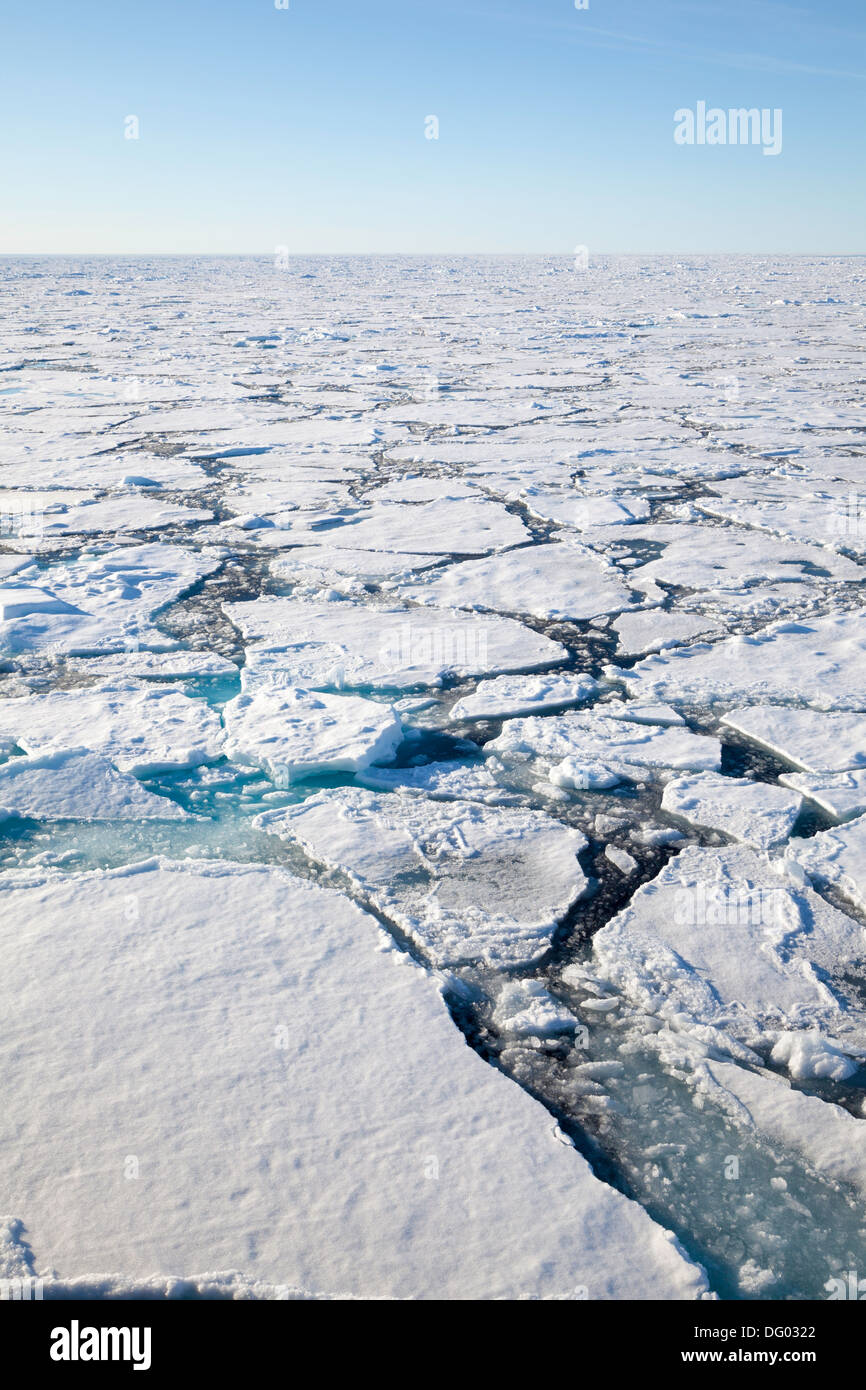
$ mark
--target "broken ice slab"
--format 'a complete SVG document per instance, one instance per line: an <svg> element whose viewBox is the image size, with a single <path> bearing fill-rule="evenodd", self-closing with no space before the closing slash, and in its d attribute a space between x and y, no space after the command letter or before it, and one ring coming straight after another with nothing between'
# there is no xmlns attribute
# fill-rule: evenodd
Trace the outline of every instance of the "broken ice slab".
<svg viewBox="0 0 866 1390"><path fill-rule="evenodd" d="M590 700L604 688L587 674L569 671L560 671L548 674L503 676L479 682L475 691L458 699L448 712L449 722L495 719L558 711Z"/></svg>
<svg viewBox="0 0 866 1390"><path fill-rule="evenodd" d="M760 705L732 711L723 717L722 723L742 734L745 738L806 772L813 773L835 773L866 767L866 715L841 711L828 712L803 708Z"/></svg>
<svg viewBox="0 0 866 1390"><path fill-rule="evenodd" d="M832 886L861 912L866 912L866 814L843 825L821 832L808 839L791 841L786 852L820 886Z"/></svg>
<svg viewBox="0 0 866 1390"><path fill-rule="evenodd" d="M866 812L866 769L841 773L821 774L786 773L780 776L780 782L796 791L805 799L812 802L833 819L841 821L847 821Z"/></svg>
<svg viewBox="0 0 866 1390"><path fill-rule="evenodd" d="M187 818L187 813L175 802L147 791L134 777L116 770L106 758L87 750L74 748L40 757L17 757L0 767L0 820L17 817L46 821L65 820L101 821L128 820L170 820Z"/></svg>
<svg viewBox="0 0 866 1390"><path fill-rule="evenodd" d="M692 733L688 728L639 723L625 717L613 717L607 704L591 711L513 719L506 723L500 735L486 745L486 751L506 760L535 758L549 768L551 780L557 785L595 787L611 786L622 780L640 781L653 778L665 770L719 771L722 748L716 739ZM557 767L568 761L562 780L557 780ZM586 782L581 779L580 768L586 769Z"/></svg>
<svg viewBox="0 0 866 1390"><path fill-rule="evenodd" d="M218 715L203 702L161 685L119 681L73 689L59 689L0 701L0 738L8 738L33 757L80 746L101 754L123 772L145 775L199 764L221 756L224 736Z"/></svg>
<svg viewBox="0 0 866 1390"><path fill-rule="evenodd" d="M345 601L313 602L268 596L249 602L225 604L225 611L252 646L247 648L247 666L254 669L257 664L282 673L293 683L310 688L368 687L388 690L440 684L447 675L465 676L549 666L568 656L565 648L508 617L471 615L459 610L432 610L390 606L383 608Z"/></svg>
<svg viewBox="0 0 866 1390"><path fill-rule="evenodd" d="M767 1030L817 1028L825 1039L857 1054L866 1046L866 1018L856 991L843 977L862 960L864 945L860 926L824 901L815 891L747 847L738 845L715 850L688 846L651 881L641 886L627 906L593 937L593 957L597 972L623 993L636 1010L655 1016L690 1037L703 1056L729 1053L740 1060L750 1060L743 1050L760 1046Z"/></svg>
<svg viewBox="0 0 866 1390"><path fill-rule="evenodd" d="M701 1097L720 1109L734 1126L763 1135L775 1145L796 1153L814 1170L831 1182L858 1189L866 1194L866 1128L862 1120L836 1105L787 1086L781 1078L763 1073L756 1073L727 1062L714 1060L703 1063L696 1074L696 1081Z"/></svg>
<svg viewBox="0 0 866 1390"><path fill-rule="evenodd" d="M261 766L279 786L320 774L358 771L373 764L391 762L403 738L401 720L389 705L358 697L315 693L294 687L260 685L250 693L244 692L226 704L223 715L226 734L225 753L237 763Z"/></svg>
<svg viewBox="0 0 866 1390"><path fill-rule="evenodd" d="M691 825L721 831L729 837L758 849L768 849L784 842L789 836L797 819L801 805L800 796L784 788L751 780L701 773L690 777L675 778L665 786L661 804L662 810Z"/></svg>
<svg viewBox="0 0 866 1390"><path fill-rule="evenodd" d="M325 530L314 514L301 512L286 517L283 524L297 544L415 553L424 555L481 554L510 547L532 539L520 518L511 514L501 503L482 498L448 500L416 504L388 502L376 503L343 518L333 518Z"/></svg>
<svg viewBox="0 0 866 1390"><path fill-rule="evenodd" d="M34 652L72 653L115 652L141 647L168 648L176 644L151 624L153 616L219 567L220 560L215 554L163 543L113 547L102 551L83 551L78 558L18 570L14 577L14 587L33 587L50 595L51 604L30 607L0 624L0 651L13 653ZM42 603L36 594L32 604Z"/></svg>
<svg viewBox="0 0 866 1390"><path fill-rule="evenodd" d="M490 558L460 562L398 586L399 595L410 601L440 607L524 614L543 619L587 619L624 610L640 597L627 587L616 570L599 559L595 553L576 543L556 542L513 549Z"/></svg>
<svg viewBox="0 0 866 1390"><path fill-rule="evenodd" d="M396 922L438 966L476 960L499 965L528 963L543 954L559 921L584 890L587 882L576 856L586 847L585 836L535 810L436 800L421 795L377 794L366 790L343 788L315 795L300 804L256 817L255 827L300 844L313 859L345 872L375 907Z"/></svg>
<svg viewBox="0 0 866 1390"><path fill-rule="evenodd" d="M382 583L425 568L437 563L437 557L369 550L333 549L317 546L300 546L270 561L270 572L274 578L292 583L340 586L347 582L355 587L370 583Z"/></svg>
<svg viewBox="0 0 866 1390"><path fill-rule="evenodd" d="M629 670L607 667L606 678L624 683L630 695L642 700L663 700L691 704L799 702L821 710L866 710L866 631L861 612L843 612L801 621L775 623L750 636L733 637L713 645L703 644L648 657Z"/></svg>
<svg viewBox="0 0 866 1390"><path fill-rule="evenodd" d="M499 784L490 768L491 758L484 762L433 762L425 765L401 768L368 768L358 773L356 779L359 785L378 791L396 791L427 796L435 799L448 800L478 801L488 805L503 805L518 804L526 800L523 796Z"/></svg>
<svg viewBox="0 0 866 1390"><path fill-rule="evenodd" d="M726 629L712 618L676 610L672 611L650 609L619 614L612 625L618 639L617 653L621 656L642 655L685 644L693 639L721 635Z"/></svg>

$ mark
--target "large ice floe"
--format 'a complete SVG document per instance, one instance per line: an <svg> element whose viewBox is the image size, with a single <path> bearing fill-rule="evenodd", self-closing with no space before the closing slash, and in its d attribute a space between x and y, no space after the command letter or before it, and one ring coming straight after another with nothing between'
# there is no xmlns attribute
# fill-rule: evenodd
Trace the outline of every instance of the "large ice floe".
<svg viewBox="0 0 866 1390"><path fill-rule="evenodd" d="M0 732L29 754L37 756L79 746L104 755L122 771L143 774L196 765L221 755L224 736L218 715L203 702L161 685L129 680L29 694L0 701Z"/></svg>
<svg viewBox="0 0 866 1390"><path fill-rule="evenodd" d="M355 602L312 602L269 596L252 602L227 604L226 613L251 644L247 649L247 670L279 673L312 688L366 687L396 689L439 684L448 675L474 676L489 669L510 670L547 666L567 656L566 648L508 617L480 617L449 609L426 610L403 607L378 608Z"/></svg>
<svg viewBox="0 0 866 1390"><path fill-rule="evenodd" d="M274 780L284 782L325 772L354 772L377 762L391 761L403 737L400 719L389 706L365 699L309 692L298 688L263 684L249 693L243 692L225 707L226 755L240 763L253 763L264 768Z"/></svg>
<svg viewBox="0 0 866 1390"><path fill-rule="evenodd" d="M700 644L645 658L629 671L610 666L609 675L624 682L630 694L639 699L675 700L691 704L739 701L782 703L798 700L824 710L866 710L866 630L860 610L804 621L775 623L750 635L739 635L713 645Z"/></svg>
<svg viewBox="0 0 866 1390"><path fill-rule="evenodd" d="M4 1097L0 1167L0 1279L42 1278L46 1298L821 1298L840 1272L866 1268L866 576L861 325L865 266L853 258L600 257L577 281L570 258L292 258L277 273L270 259L32 259L0 264L0 976Z"/></svg>
<svg viewBox="0 0 866 1390"><path fill-rule="evenodd" d="M243 1269L247 1278L324 1295L469 1298L696 1297L704 1286L703 1275L637 1205L595 1179L583 1158L559 1141L544 1109L468 1049L447 1015L438 981L397 953L371 918L343 897L267 867L153 861L105 875L7 874L0 883L2 901L5 1112L15 1140L2 1146L0 1180L9 1209L25 1213L26 1238L37 1260L63 1277L116 1272L136 1281L155 1274Z"/></svg>

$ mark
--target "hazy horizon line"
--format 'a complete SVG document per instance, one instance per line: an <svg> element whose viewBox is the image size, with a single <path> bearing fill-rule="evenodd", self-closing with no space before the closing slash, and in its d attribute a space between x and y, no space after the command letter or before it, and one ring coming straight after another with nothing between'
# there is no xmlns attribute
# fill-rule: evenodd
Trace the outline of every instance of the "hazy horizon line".
<svg viewBox="0 0 866 1390"><path fill-rule="evenodd" d="M281 253L281 260L357 258L396 258L426 260L440 259L501 258L574 259L574 249L553 251L433 251L427 252L394 250L372 251L302 251ZM0 251L0 259L70 259L75 257L94 259L187 259L191 258L238 259L274 259L275 251L271 249L262 251L210 251L194 250L172 251ZM752 251L716 249L690 250L671 250L589 251L589 259L623 257L698 257L721 256L737 257L772 256L778 258L827 257L842 259L866 257L865 248L861 251L808 250L780 251L765 249Z"/></svg>

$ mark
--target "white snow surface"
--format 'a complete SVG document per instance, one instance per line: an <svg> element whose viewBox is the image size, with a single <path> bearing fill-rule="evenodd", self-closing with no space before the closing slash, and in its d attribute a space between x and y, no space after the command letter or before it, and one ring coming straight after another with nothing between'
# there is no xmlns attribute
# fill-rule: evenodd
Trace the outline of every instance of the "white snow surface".
<svg viewBox="0 0 866 1390"><path fill-rule="evenodd" d="M528 615L546 619L588 619L625 609L639 596L625 586L616 571L604 565L593 551L576 544L555 543L520 547L492 557L463 562L397 587L402 597L411 601L444 608L450 607Z"/></svg>
<svg viewBox="0 0 866 1390"><path fill-rule="evenodd" d="M767 706L759 706L731 711L721 721L753 742L808 773L835 773L866 767L866 715L841 711L825 712L808 709Z"/></svg>
<svg viewBox="0 0 866 1390"><path fill-rule="evenodd" d="M455 610L431 610L400 607L372 608L357 602L312 602L269 596L250 602L226 604L226 613L253 646L247 648L247 670L280 671L300 685L312 688L370 687L381 689L405 689L420 685L438 686L446 675L466 676L548 665L564 658L567 649L510 618L472 615Z"/></svg>
<svg viewBox="0 0 866 1390"><path fill-rule="evenodd" d="M587 275L567 257L417 258L31 258L0 263L0 757L2 952L0 1063L9 1084L0 1172L0 1276L38 1264L49 1296L613 1298L697 1296L704 1282L660 1228L706 1255L723 1296L820 1298L834 1260L866 1270L862 1151L866 878L866 505L863 501L862 257L594 257ZM657 1222L590 1176L553 1119L566 1112ZM739 1154L748 1186L724 1179L729 1154ZM129 862L163 851L179 862L135 870ZM297 884L285 865L334 891ZM799 797L803 840L789 838Z"/></svg>
<svg viewBox="0 0 866 1390"><path fill-rule="evenodd" d="M661 805L664 811L695 826L711 828L758 849L768 849L784 842L791 833L801 807L801 798L791 790L746 779L727 777L710 773L702 773L691 777L676 778L665 785Z"/></svg>
<svg viewBox="0 0 866 1390"><path fill-rule="evenodd" d="M694 734L689 729L641 723L610 715L608 705L598 710L510 720L504 726L501 734L486 745L486 751L504 759L537 758L552 767L567 759L607 770L612 781L627 779L637 781L652 777L667 769L715 771L719 769L721 753L719 742L711 737Z"/></svg>
<svg viewBox="0 0 866 1390"><path fill-rule="evenodd" d="M221 755L224 735L218 715L203 702L163 686L131 681L102 683L78 689L60 689L0 701L0 736L10 739L30 755L39 756L78 747L102 754L121 771L139 775L198 765Z"/></svg>
<svg viewBox="0 0 866 1390"><path fill-rule="evenodd" d="M119 772L103 757L87 750L74 748L40 757L17 757L0 766L0 821L13 816L42 820L169 820L186 818L186 813L177 803L148 791L132 776Z"/></svg>
<svg viewBox="0 0 866 1390"><path fill-rule="evenodd" d="M345 898L264 866L151 862L106 874L7 873L1 880L4 1114L11 1141L0 1146L0 1185L23 1224L36 1261L68 1279L98 1270L120 1270L127 1281L242 1268L247 1279L328 1294L422 1298L565 1297L579 1285L588 1297L696 1297L704 1277L639 1207L594 1178L583 1158L554 1139L552 1120L542 1107L469 1050L447 1016L436 980L386 948L376 923Z"/></svg>
<svg viewBox="0 0 866 1390"><path fill-rule="evenodd" d="M372 764L391 761L403 737L400 718L389 705L357 697L312 692L286 685L262 685L234 698L224 707L225 754L236 762L257 764L281 785L316 774L358 771Z"/></svg>
<svg viewBox="0 0 866 1390"><path fill-rule="evenodd" d="M702 704L739 702L766 703L797 701L819 710L866 710L866 632L860 612L837 613L807 621L774 623L753 635L736 636L711 646L702 644L649 657L629 670L610 667L607 674L624 682L633 698Z"/></svg>
<svg viewBox="0 0 866 1390"><path fill-rule="evenodd" d="M639 888L628 905L593 937L593 955L598 971L641 1012L654 1015L681 1032L690 1032L711 1055L727 1052L738 1060L750 1060L743 1048L754 1048L769 1030L817 1029L825 1039L847 1037L855 1051L866 1045L866 1018L850 989L837 978L863 960L866 944L861 928L813 891L748 847L737 845L715 850L688 846L652 880Z"/></svg>
<svg viewBox="0 0 866 1390"><path fill-rule="evenodd" d="M481 681L471 694L460 697L449 710L449 719L454 722L465 720L506 718L555 711L586 702L604 688L590 676L578 672L562 671L553 673L525 676L503 676Z"/></svg>
<svg viewBox="0 0 866 1390"><path fill-rule="evenodd" d="M442 801L418 795L382 794L360 789L339 789L314 795L298 805L260 815L256 827L300 844L312 858L346 873L367 901L396 922L402 931L417 941L434 964L447 965L475 959L502 964L526 964L543 954L558 923L587 885L576 856L587 846L585 836L537 811L452 800Z"/></svg>

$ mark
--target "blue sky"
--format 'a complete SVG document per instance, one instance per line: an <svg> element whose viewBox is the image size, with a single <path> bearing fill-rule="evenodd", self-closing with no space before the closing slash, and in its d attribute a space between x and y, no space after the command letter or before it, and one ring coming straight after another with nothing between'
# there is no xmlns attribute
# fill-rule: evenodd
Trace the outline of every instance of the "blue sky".
<svg viewBox="0 0 866 1390"><path fill-rule="evenodd" d="M265 0L6 0L3 11L0 98L3 185L0 252L272 253L278 245L295 252L529 252L704 251L860 253L866 251L866 8L862 0L812 0L801 5L758 0L595 0L580 11L571 0L293 0L287 10ZM784 148L776 158L753 146L677 146L673 112L701 101L712 107L782 108ZM123 138L129 115L139 118L139 139ZM425 118L438 117L439 139L425 139Z"/></svg>

